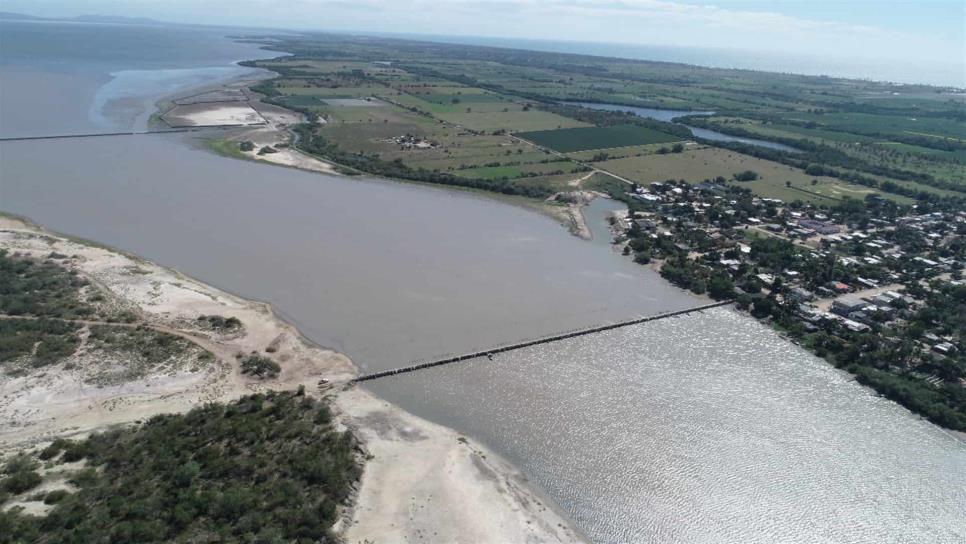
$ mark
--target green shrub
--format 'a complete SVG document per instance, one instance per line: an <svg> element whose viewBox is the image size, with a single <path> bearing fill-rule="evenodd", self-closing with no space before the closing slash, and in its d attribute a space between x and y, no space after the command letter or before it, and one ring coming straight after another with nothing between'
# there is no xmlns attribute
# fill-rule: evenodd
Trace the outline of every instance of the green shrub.
<svg viewBox="0 0 966 544"><path fill-rule="evenodd" d="M37 456L42 460L48 460L57 456L69 443L63 439L57 439L40 452Z"/></svg>
<svg viewBox="0 0 966 544"><path fill-rule="evenodd" d="M30 470L14 472L6 478L0 481L0 486L6 491L12 494L19 494L29 490L35 487L41 483L42 479L40 475L34 471Z"/></svg>
<svg viewBox="0 0 966 544"><path fill-rule="evenodd" d="M241 370L242 374L250 375L260 379L270 378L274 378L280 373L281 369L280 365L271 359L257 354L252 354L241 361Z"/></svg>
<svg viewBox="0 0 966 544"><path fill-rule="evenodd" d="M68 494L67 490L62 489L58 489L48 492L43 500L44 504L50 505L58 503L62 501Z"/></svg>
<svg viewBox="0 0 966 544"><path fill-rule="evenodd" d="M64 452L62 457L62 461L70 463L82 460L89 455L89 449L86 442L68 442L64 447Z"/></svg>
<svg viewBox="0 0 966 544"><path fill-rule="evenodd" d="M3 467L3 473L8 475L28 471L34 470L40 465L28 455L21 454L16 456L15 456L6 462Z"/></svg>
<svg viewBox="0 0 966 544"><path fill-rule="evenodd" d="M242 323L237 317L230 317L226 318L218 315L202 315L197 318L197 321L206 324L212 328L217 330L228 331L240 328L242 327Z"/></svg>

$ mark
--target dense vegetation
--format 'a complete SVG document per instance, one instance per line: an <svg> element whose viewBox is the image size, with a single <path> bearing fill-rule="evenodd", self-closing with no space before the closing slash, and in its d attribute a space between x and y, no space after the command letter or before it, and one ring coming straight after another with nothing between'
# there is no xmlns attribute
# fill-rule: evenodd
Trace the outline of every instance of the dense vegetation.
<svg viewBox="0 0 966 544"><path fill-rule="evenodd" d="M79 290L88 284L85 280L63 268L51 259L42 261L12 255L0 249L0 314L24 319L0 319L0 362L9 362L27 358L32 366L43 366L53 363L74 352L79 342L77 334L80 326L61 320L67 318L78 319L95 317L96 313L92 307L80 299Z"/></svg>
<svg viewBox="0 0 966 544"><path fill-rule="evenodd" d="M14 256L5 250L0 250L0 313L13 316L47 317L71 319L90 319L95 313L92 307L81 300L78 293L81 288L87 285L87 281L56 263L54 258L63 256L54 255L46 261Z"/></svg>
<svg viewBox="0 0 966 544"><path fill-rule="evenodd" d="M351 434L334 430L328 406L300 393L268 393L248 396L228 405L210 404L181 415L159 415L138 426L95 435L81 442L58 440L39 455L56 464L84 459L87 466L70 479L77 490L49 497L55 505L45 517L36 517L14 510L0 513L0 543L48 543L67 544L153 542L216 542L313 543L338 541L329 531L360 473ZM33 473L31 466L14 470L0 484L5 487L31 488L35 477L14 475Z"/></svg>
<svg viewBox="0 0 966 544"><path fill-rule="evenodd" d="M40 367L54 363L73 353L79 344L77 333L80 327L75 324L57 320L7 319L0 319L0 362L6 363L28 357L30 366Z"/></svg>
<svg viewBox="0 0 966 544"><path fill-rule="evenodd" d="M87 376L90 380L115 382L140 376L149 369L178 361L185 355L197 353L201 360L211 359L211 354L197 349L187 340L143 326L134 327L126 323L134 318L131 313L103 308L99 305L106 297L98 291L82 292L93 289L89 282L56 261L65 258L55 254L43 260L13 255L0 250L0 362L7 366L3 371L18 372L57 363L76 352L81 343L80 334L83 328L88 328L87 349L103 354L121 355L124 361L123 370L108 372L106 367ZM211 326L235 327L241 324L211 316ZM86 321L121 321L119 324L91 324Z"/></svg>
<svg viewBox="0 0 966 544"><path fill-rule="evenodd" d="M9 496L20 494L30 490L36 487L42 482L42 478L36 470L40 466L37 462L28 456L24 455L19 455L12 458L5 463L2 471L3 477L0 481L0 503L4 502Z"/></svg>

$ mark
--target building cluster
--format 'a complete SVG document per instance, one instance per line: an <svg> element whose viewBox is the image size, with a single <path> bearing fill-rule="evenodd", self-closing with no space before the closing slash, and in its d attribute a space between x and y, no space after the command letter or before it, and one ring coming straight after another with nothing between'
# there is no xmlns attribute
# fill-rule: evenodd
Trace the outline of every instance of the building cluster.
<svg viewBox="0 0 966 544"><path fill-rule="evenodd" d="M730 279L735 297L748 301L757 308L775 308L798 322L793 324L806 334L819 332L847 336L852 333L880 334L884 342L900 342L909 321L916 319L931 291L940 286L959 286L966 245L961 234L966 233L966 213L939 212L916 214L915 208L902 208L876 200L855 207L837 206L825 209L799 202L787 204L780 200L753 196L746 188L710 181L694 185L672 181L634 187L628 215L615 218L618 241L626 244L625 254L633 254L638 263L656 263L667 279L696 292L703 292L713 277L719 283ZM917 331L916 344L932 357L955 357L961 352L960 338L939 322L931 330ZM673 274L664 274L663 266L672 266Z"/></svg>
<svg viewBox="0 0 966 544"><path fill-rule="evenodd" d="M422 138L413 134L408 133L403 135L390 138L384 141L399 145L400 150L427 149L435 149L441 146L439 143L434 141Z"/></svg>

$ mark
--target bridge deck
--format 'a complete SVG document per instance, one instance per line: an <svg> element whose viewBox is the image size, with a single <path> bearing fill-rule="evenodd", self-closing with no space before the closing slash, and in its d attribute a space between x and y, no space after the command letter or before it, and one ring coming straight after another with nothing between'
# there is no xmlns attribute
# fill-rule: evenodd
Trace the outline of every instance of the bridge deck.
<svg viewBox="0 0 966 544"><path fill-rule="evenodd" d="M424 369L497 354L533 346L606 331L624 327L728 305L734 302L733 300L726 300L696 307L613 323L554 335L500 346L485 350L458 355L384 371L361 375L350 381L355 382L366 381Z"/></svg>
<svg viewBox="0 0 966 544"><path fill-rule="evenodd" d="M0 137L0 142L70 139L126 136L134 136L179 133L196 132L206 130L222 130L234 128L244 128L246 125L211 125L209 126L185 127L160 130L132 131L122 132L49 135L29 136Z"/></svg>

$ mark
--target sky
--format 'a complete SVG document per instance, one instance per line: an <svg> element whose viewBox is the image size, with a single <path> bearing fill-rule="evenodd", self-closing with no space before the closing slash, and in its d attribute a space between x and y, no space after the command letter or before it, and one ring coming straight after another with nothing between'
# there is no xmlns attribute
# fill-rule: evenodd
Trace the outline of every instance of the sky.
<svg viewBox="0 0 966 544"><path fill-rule="evenodd" d="M961 66L966 64L966 0L2 0L1 10L41 16L116 15L153 18L172 22L355 32L397 32L445 35L463 35L636 44L726 48L864 59L941 60Z"/></svg>

